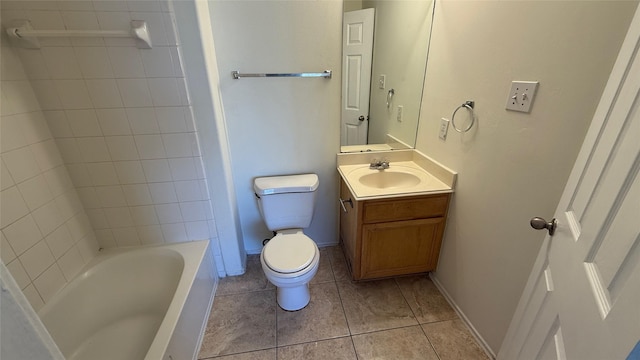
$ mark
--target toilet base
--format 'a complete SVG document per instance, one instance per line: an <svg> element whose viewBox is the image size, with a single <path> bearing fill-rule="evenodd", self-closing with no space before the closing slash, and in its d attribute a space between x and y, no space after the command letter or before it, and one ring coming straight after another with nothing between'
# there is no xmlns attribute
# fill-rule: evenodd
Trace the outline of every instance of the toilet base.
<svg viewBox="0 0 640 360"><path fill-rule="evenodd" d="M289 311L296 311L301 309L307 306L310 301L310 295L309 288L307 283L294 287L277 287L277 302L280 307L284 310Z"/></svg>

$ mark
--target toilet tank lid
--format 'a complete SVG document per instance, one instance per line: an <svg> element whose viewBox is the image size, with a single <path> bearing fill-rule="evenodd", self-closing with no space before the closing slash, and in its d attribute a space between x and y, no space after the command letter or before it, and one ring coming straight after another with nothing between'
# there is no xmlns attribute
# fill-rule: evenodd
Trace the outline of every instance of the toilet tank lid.
<svg viewBox="0 0 640 360"><path fill-rule="evenodd" d="M317 174L302 174L300 175L272 176L270 177L259 177L254 180L254 190L257 195L266 195L282 193L289 193L312 192L318 188L319 182Z"/></svg>

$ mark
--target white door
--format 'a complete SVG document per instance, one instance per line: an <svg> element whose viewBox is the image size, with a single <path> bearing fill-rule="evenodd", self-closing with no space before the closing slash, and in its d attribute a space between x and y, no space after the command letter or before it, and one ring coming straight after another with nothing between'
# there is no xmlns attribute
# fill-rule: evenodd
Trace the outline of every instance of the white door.
<svg viewBox="0 0 640 360"><path fill-rule="evenodd" d="M518 306L504 342L498 354L498 359L510 360L517 359L627 359L640 338L640 97L640 11L637 10L585 140L556 211L557 229L554 235L546 237ZM635 349L633 359L640 357Z"/></svg>
<svg viewBox="0 0 640 360"><path fill-rule="evenodd" d="M374 8L343 13L343 36L342 103L341 126L341 145L359 145L366 144L368 127L369 102L373 46Z"/></svg>

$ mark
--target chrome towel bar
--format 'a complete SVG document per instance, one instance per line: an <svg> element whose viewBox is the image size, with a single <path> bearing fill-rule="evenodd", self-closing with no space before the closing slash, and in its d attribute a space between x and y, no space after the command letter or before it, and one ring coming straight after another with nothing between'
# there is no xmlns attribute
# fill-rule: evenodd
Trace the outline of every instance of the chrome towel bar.
<svg viewBox="0 0 640 360"><path fill-rule="evenodd" d="M310 73L241 73L238 71L232 71L232 75L233 79L239 79L245 77L297 77L320 78L332 78L332 70L326 70L322 72Z"/></svg>

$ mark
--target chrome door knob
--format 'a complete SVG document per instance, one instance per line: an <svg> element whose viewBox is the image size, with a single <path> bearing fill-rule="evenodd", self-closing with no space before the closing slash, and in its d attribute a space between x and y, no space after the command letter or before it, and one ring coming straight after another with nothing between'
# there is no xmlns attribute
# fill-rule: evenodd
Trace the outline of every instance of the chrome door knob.
<svg viewBox="0 0 640 360"><path fill-rule="evenodd" d="M365 118L362 114L361 116L359 116L358 120L362 122L366 119Z"/></svg>
<svg viewBox="0 0 640 360"><path fill-rule="evenodd" d="M554 217L551 221L547 222L544 218L539 217L535 217L530 220L530 223L531 227L537 230L547 229L550 236L553 236L557 227L557 221Z"/></svg>

